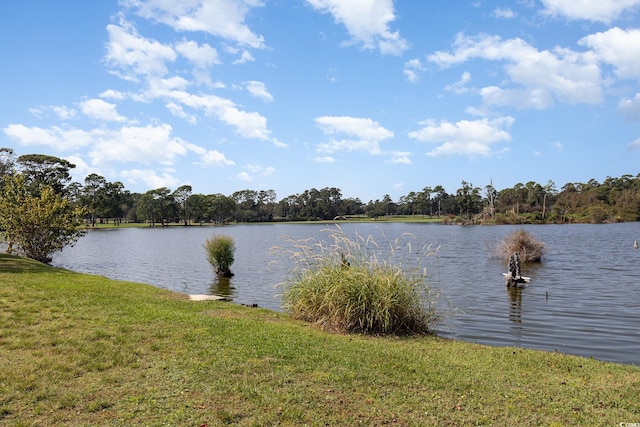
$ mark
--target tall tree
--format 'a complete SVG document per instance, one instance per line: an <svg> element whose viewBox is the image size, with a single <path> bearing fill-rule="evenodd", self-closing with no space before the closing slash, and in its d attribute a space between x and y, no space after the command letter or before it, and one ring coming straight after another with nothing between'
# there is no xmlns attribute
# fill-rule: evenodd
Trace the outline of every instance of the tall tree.
<svg viewBox="0 0 640 427"><path fill-rule="evenodd" d="M89 211L91 222L91 226L95 228L96 222L96 212L102 202L105 187L107 183L106 179L98 174L92 173L85 178L85 182L83 195L85 205Z"/></svg>
<svg viewBox="0 0 640 427"><path fill-rule="evenodd" d="M208 196L208 204L209 208L208 215L215 223L224 223L228 218L232 217L237 208L235 200L231 197L226 196L222 194L214 194Z"/></svg>
<svg viewBox="0 0 640 427"><path fill-rule="evenodd" d="M547 209L547 205L550 199L554 199L557 194L557 190L556 190L554 181L549 180L543 188L544 193L543 194L543 200L542 219L545 220L546 216Z"/></svg>
<svg viewBox="0 0 640 427"><path fill-rule="evenodd" d="M4 181L5 176L13 174L15 169L15 165L16 159L15 155L14 150L10 148L0 147L0 187Z"/></svg>
<svg viewBox="0 0 640 427"><path fill-rule="evenodd" d="M173 193L173 197L175 201L178 205L180 209L182 219L185 226L189 224L189 218L188 203L189 199L192 194L192 187L189 185L183 185L176 189Z"/></svg>
<svg viewBox="0 0 640 427"><path fill-rule="evenodd" d="M458 205L460 210L460 214L465 216L467 219L471 219L473 215L478 213L482 198L480 194L480 189L465 181L462 181L462 187L457 190L456 197Z"/></svg>
<svg viewBox="0 0 640 427"><path fill-rule="evenodd" d="M207 196L200 194L192 194L188 199L189 210L191 219L199 223L205 222L205 219L211 219L206 217L206 214L209 209L209 200Z"/></svg>
<svg viewBox="0 0 640 427"><path fill-rule="evenodd" d="M55 193L62 193L71 179L70 170L76 167L75 165L66 160L54 156L39 154L30 154L20 156L17 161L20 166L21 171L25 178L25 181L33 193L37 194L40 188L48 186L52 188Z"/></svg>
<svg viewBox="0 0 640 427"><path fill-rule="evenodd" d="M155 202L159 212L160 216L161 225L164 226L165 224L165 220L167 220L169 216L168 214L170 205L173 201L171 195L171 191L166 187L162 187L151 191L152 196Z"/></svg>
<svg viewBox="0 0 640 427"><path fill-rule="evenodd" d="M485 191L489 212L491 219L493 219L495 214L496 201L498 192L493 185L492 179L490 182L485 188Z"/></svg>

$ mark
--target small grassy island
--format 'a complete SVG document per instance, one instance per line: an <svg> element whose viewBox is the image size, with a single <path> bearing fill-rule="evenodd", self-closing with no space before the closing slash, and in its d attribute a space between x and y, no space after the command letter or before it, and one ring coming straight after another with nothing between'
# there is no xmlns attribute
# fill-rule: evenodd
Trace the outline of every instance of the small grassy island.
<svg viewBox="0 0 640 427"><path fill-rule="evenodd" d="M245 426L268 425L554 425L615 425L640 421L640 368L560 354L513 348L499 348L447 340L431 336L397 338L333 334L276 312L216 301L192 302L186 296L146 285L121 282L49 267L32 260L1 254L0 265L0 425L23 426L48 425L236 425Z"/></svg>

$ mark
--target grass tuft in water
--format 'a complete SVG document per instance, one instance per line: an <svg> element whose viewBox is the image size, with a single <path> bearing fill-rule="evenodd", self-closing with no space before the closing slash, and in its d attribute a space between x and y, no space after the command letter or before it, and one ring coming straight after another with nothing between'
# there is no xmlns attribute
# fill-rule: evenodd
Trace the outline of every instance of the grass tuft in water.
<svg viewBox="0 0 640 427"><path fill-rule="evenodd" d="M426 269L420 267L421 257L437 255L429 247L413 254L410 240L402 246L400 238L389 244L389 248L381 248L371 236L366 238L357 235L352 239L339 228L323 230L329 234L329 243L306 240L297 241L287 238L293 249L273 248L291 261L291 273L284 284L283 305L295 318L319 324L323 329L344 333L359 333L376 335L397 334L428 334L434 324L443 317L436 309L437 296L426 280ZM405 258L413 262L408 266L394 260L400 259L398 252L406 249Z"/></svg>

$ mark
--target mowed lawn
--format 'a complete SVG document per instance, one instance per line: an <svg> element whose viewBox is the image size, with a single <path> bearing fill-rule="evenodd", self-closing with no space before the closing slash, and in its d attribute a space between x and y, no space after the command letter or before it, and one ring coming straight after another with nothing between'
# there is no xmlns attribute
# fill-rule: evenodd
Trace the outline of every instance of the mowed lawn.
<svg viewBox="0 0 640 427"><path fill-rule="evenodd" d="M221 302L188 300L186 296L149 286L70 272L9 255L0 255L0 425L21 426L101 425L114 426L262 426L439 425L564 426L569 425L616 426L622 423L640 423L640 368L565 355L514 348L497 348L430 337L397 338L331 334L305 323L290 320L286 314Z"/></svg>

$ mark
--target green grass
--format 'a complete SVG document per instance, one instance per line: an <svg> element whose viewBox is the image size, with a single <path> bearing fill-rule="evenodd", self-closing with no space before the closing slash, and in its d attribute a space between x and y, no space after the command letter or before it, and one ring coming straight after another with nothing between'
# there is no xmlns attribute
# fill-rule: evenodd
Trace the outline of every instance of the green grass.
<svg viewBox="0 0 640 427"><path fill-rule="evenodd" d="M411 338L375 338L357 335L334 335L289 318L285 314L220 302L191 302L183 295L144 285L122 282L52 268L14 256L0 255L0 425L15 426L72 425L146 426L379 425L556 425L617 425L622 422L640 422L640 369L634 366L606 363L578 357L513 348L496 348L429 337Z"/></svg>

